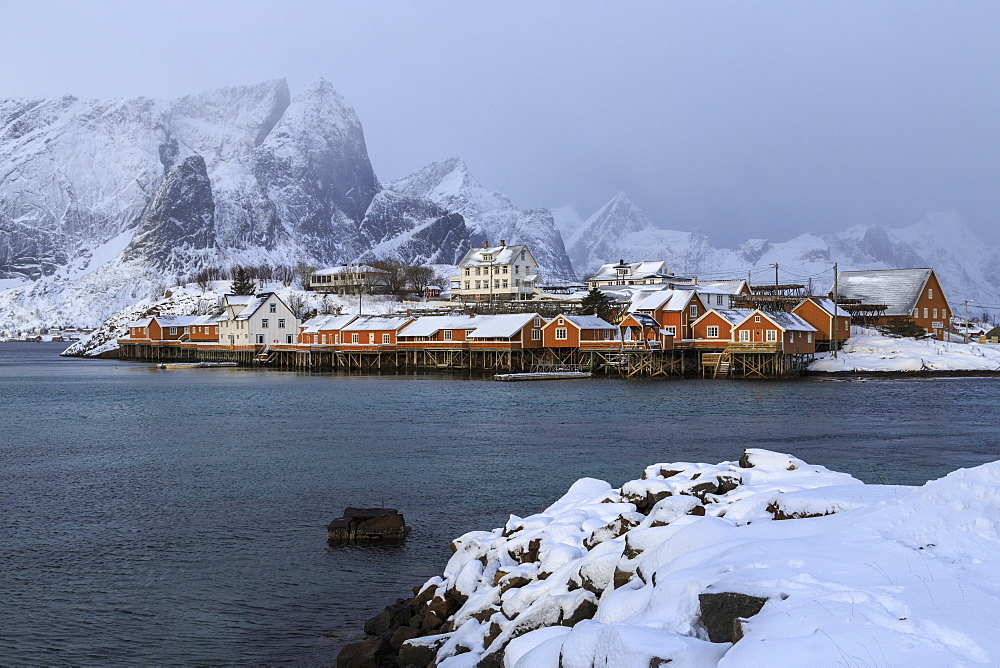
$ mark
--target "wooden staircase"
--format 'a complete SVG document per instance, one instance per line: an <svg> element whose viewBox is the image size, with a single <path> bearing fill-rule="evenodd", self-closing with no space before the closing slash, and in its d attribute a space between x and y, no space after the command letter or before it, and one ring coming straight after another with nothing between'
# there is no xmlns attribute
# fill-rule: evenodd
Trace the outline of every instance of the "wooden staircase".
<svg viewBox="0 0 1000 668"><path fill-rule="evenodd" d="M717 378L727 378L732 362L732 358L730 352L724 352L720 357L718 363L715 368L714 377Z"/></svg>

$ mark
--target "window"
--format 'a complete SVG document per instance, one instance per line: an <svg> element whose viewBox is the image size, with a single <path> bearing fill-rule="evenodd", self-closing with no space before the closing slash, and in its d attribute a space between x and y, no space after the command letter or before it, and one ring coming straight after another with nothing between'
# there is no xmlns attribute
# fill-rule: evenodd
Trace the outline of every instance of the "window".
<svg viewBox="0 0 1000 668"><path fill-rule="evenodd" d="M502 282L502 287L504 288L508 288L508 280L506 279L505 278Z"/></svg>
<svg viewBox="0 0 1000 668"><path fill-rule="evenodd" d="M938 310L939 309L935 308L933 310L933 318L936 319L938 318Z"/></svg>
<svg viewBox="0 0 1000 668"><path fill-rule="evenodd" d="M542 321L541 317L535 317L533 321L533 326L536 327L540 327L542 323L541 321Z"/></svg>
<svg viewBox="0 0 1000 668"><path fill-rule="evenodd" d="M466 330L466 336L467 338L473 335L474 330Z"/></svg>
<svg viewBox="0 0 1000 668"><path fill-rule="evenodd" d="M481 282L480 280L476 280L475 283L475 287L476 289L480 289L481 287Z"/></svg>
<svg viewBox="0 0 1000 668"><path fill-rule="evenodd" d="M476 266L478 267L476 267L475 275L481 275L481 267Z"/></svg>
<svg viewBox="0 0 1000 668"><path fill-rule="evenodd" d="M287 334L286 337L286 343L288 344L292 344L293 342L293 335L289 334Z"/></svg>
<svg viewBox="0 0 1000 668"><path fill-rule="evenodd" d="M278 328L285 328L285 319L278 319Z"/></svg>
<svg viewBox="0 0 1000 668"><path fill-rule="evenodd" d="M470 286L471 282L467 280L467 281L464 282L464 287L466 290L470 289Z"/></svg>
<svg viewBox="0 0 1000 668"><path fill-rule="evenodd" d="M539 341L542 337L542 333L540 329L532 329L531 334L531 340L535 341Z"/></svg>
<svg viewBox="0 0 1000 668"><path fill-rule="evenodd" d="M517 274L519 274L519 269L520 269L519 265L515 265L515 269L514 273Z"/></svg>
<svg viewBox="0 0 1000 668"><path fill-rule="evenodd" d="M520 254L520 258L522 262L523 261L525 260L525 252L523 249Z"/></svg>
<svg viewBox="0 0 1000 668"><path fill-rule="evenodd" d="M276 313L276 304L274 303L270 303L269 306L269 312L272 313Z"/></svg>
<svg viewBox="0 0 1000 668"><path fill-rule="evenodd" d="M709 338L718 338L719 334L719 326L708 326L706 330L707 336Z"/></svg>
<svg viewBox="0 0 1000 668"><path fill-rule="evenodd" d="M466 276L470 276L471 274L471 268L467 267L466 269L465 267L465 274Z"/></svg>
<svg viewBox="0 0 1000 668"><path fill-rule="evenodd" d="M351 344L355 344L359 343L359 334L357 333L352 333L351 336Z"/></svg>
<svg viewBox="0 0 1000 668"><path fill-rule="evenodd" d="M321 337L321 342L322 344L326 344L327 342L327 336L326 334L322 334Z"/></svg>
<svg viewBox="0 0 1000 668"><path fill-rule="evenodd" d="M557 328L555 331L555 338L558 340L567 340L567 328Z"/></svg>
<svg viewBox="0 0 1000 668"><path fill-rule="evenodd" d="M696 304L691 304L689 308L689 316L692 317L697 317L698 315L698 308Z"/></svg>
<svg viewBox="0 0 1000 668"><path fill-rule="evenodd" d="M777 342L777 330L771 329L766 330L766 341L771 342Z"/></svg>
<svg viewBox="0 0 1000 668"><path fill-rule="evenodd" d="M269 326L269 320L267 319L262 319L261 322L261 328L268 328Z"/></svg>
<svg viewBox="0 0 1000 668"><path fill-rule="evenodd" d="M453 334L452 330L444 330L443 333L443 339L447 341L449 341L453 339Z"/></svg>
<svg viewBox="0 0 1000 668"><path fill-rule="evenodd" d="M754 317L754 322L757 323L761 322L761 317L758 315Z"/></svg>
<svg viewBox="0 0 1000 668"><path fill-rule="evenodd" d="M508 274L508 265L504 265L502 268L502 273L504 274Z"/></svg>
<svg viewBox="0 0 1000 668"><path fill-rule="evenodd" d="M723 295L719 294L717 295L716 296L716 304L718 305L722 305L723 303Z"/></svg>
<svg viewBox="0 0 1000 668"><path fill-rule="evenodd" d="M666 328L665 326L665 331L671 336L676 336L676 326L667 326Z"/></svg>
<svg viewBox="0 0 1000 668"><path fill-rule="evenodd" d="M382 338L382 344L385 345L390 344L390 340L391 338L389 333L383 333Z"/></svg>
<svg viewBox="0 0 1000 668"><path fill-rule="evenodd" d="M928 318L929 317L928 314L929 309L926 307L924 307L923 310L923 316L924 318Z"/></svg>
<svg viewBox="0 0 1000 668"><path fill-rule="evenodd" d="M918 318L919 316L919 309L915 308L913 311L912 316L914 318Z"/></svg>
<svg viewBox="0 0 1000 668"><path fill-rule="evenodd" d="M501 287L500 282L500 280L496 279L498 280L494 280L494 287L499 289Z"/></svg>
<svg viewBox="0 0 1000 668"><path fill-rule="evenodd" d="M482 256L482 260L486 262L492 262L494 258L493 254L488 253L484 253Z"/></svg>
<svg viewBox="0 0 1000 668"><path fill-rule="evenodd" d="M807 343L812 343L812 333L810 332L808 332L806 336L807 336Z"/></svg>
<svg viewBox="0 0 1000 668"><path fill-rule="evenodd" d="M740 342L750 342L750 330L740 330L739 334L739 338Z"/></svg>
<svg viewBox="0 0 1000 668"><path fill-rule="evenodd" d="M372 331L372 333L369 333L369 339L368 343L370 344L374 344L375 342L375 335Z"/></svg>
<svg viewBox="0 0 1000 668"><path fill-rule="evenodd" d="M933 299L933 289L929 288L928 287L927 294L928 299Z"/></svg>
<svg viewBox="0 0 1000 668"><path fill-rule="evenodd" d="M169 333L172 335L176 335L177 333L177 327L170 327L169 329Z"/></svg>
<svg viewBox="0 0 1000 668"><path fill-rule="evenodd" d="M565 324L563 317L558 319L558 324L561 325Z"/></svg>

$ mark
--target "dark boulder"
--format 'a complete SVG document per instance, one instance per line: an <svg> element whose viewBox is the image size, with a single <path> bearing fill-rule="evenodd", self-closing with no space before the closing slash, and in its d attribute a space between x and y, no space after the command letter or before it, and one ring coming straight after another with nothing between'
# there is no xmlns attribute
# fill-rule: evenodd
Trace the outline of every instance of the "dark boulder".
<svg viewBox="0 0 1000 668"><path fill-rule="evenodd" d="M384 638L374 638L369 640L346 645L338 654L336 662L337 668L381 668L392 665L393 655L392 649L388 641Z"/></svg>
<svg viewBox="0 0 1000 668"><path fill-rule="evenodd" d="M717 593L703 593L699 595L699 600L701 612L701 621L708 633L710 641L719 643L733 642L734 625L737 619L752 617L759 612L768 599L735 592L721 592Z"/></svg>
<svg viewBox="0 0 1000 668"><path fill-rule="evenodd" d="M391 634L396 628L407 625L412 614L407 600L399 599L395 604L388 606L380 613L366 622L364 626L365 633L369 635L379 636Z"/></svg>
<svg viewBox="0 0 1000 668"><path fill-rule="evenodd" d="M398 540L404 538L410 530L405 524L403 516L395 509L381 508L346 508L342 517L331 522L327 528L327 541L333 544L345 542L377 540Z"/></svg>

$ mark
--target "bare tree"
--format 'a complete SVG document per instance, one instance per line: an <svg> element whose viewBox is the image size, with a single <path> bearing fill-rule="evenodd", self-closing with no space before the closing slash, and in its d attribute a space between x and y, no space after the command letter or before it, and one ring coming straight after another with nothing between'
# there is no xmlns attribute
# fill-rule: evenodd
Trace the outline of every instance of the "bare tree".
<svg viewBox="0 0 1000 668"><path fill-rule="evenodd" d="M298 262L294 270L295 276L297 277L300 287L305 290L310 289L310 278L315 272L317 268L313 265L303 262Z"/></svg>
<svg viewBox="0 0 1000 668"><path fill-rule="evenodd" d="M400 299L404 297L406 293L406 289L409 282L411 267L396 258L384 258L386 259L375 260L370 263L371 266L383 272L379 280L384 283L388 293Z"/></svg>
<svg viewBox="0 0 1000 668"><path fill-rule="evenodd" d="M283 286L288 287L292 284L295 279L296 275L295 269L293 267L286 265L280 265L274 269L274 279L280 282Z"/></svg>
<svg viewBox="0 0 1000 668"><path fill-rule="evenodd" d="M303 317L307 312L305 299L299 294L292 293L288 298L288 305L297 318L303 319Z"/></svg>
<svg viewBox="0 0 1000 668"><path fill-rule="evenodd" d="M423 295L426 288L434 282L436 278L434 270L426 266L415 266L410 268L409 273L409 284L412 289L419 294Z"/></svg>

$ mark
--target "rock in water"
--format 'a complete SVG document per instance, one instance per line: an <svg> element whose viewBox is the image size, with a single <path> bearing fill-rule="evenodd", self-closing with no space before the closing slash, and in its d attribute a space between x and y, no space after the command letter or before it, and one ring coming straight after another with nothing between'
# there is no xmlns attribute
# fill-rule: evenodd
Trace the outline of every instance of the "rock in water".
<svg viewBox="0 0 1000 668"><path fill-rule="evenodd" d="M402 515L396 509L380 508L346 508L342 517L335 520L328 525L327 532L328 543L335 544L346 542L374 540L399 540L405 538L409 531Z"/></svg>

